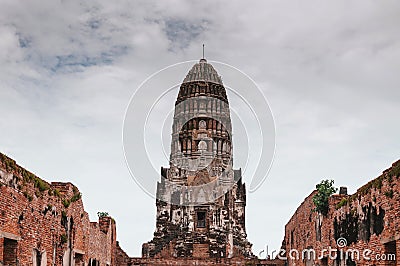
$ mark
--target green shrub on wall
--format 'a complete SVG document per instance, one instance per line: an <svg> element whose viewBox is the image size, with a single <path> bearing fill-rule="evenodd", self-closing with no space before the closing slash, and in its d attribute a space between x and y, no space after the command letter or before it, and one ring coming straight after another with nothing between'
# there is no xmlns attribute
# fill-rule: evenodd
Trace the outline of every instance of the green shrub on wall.
<svg viewBox="0 0 400 266"><path fill-rule="evenodd" d="M325 216L327 215L329 208L329 202L328 204L329 197L337 191L337 190L338 189L333 186L334 182L333 180L324 180L320 182L320 183L316 185L317 192L318 193L314 195L313 200L315 207L314 211L320 213Z"/></svg>
<svg viewBox="0 0 400 266"><path fill-rule="evenodd" d="M98 212L97 214L99 218L106 217L110 216L109 215L109 213L107 212Z"/></svg>

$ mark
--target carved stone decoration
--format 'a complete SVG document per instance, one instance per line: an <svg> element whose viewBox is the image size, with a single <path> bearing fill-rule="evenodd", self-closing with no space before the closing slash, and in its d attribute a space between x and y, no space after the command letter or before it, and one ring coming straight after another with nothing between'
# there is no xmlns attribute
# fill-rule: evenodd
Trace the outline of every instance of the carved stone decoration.
<svg viewBox="0 0 400 266"><path fill-rule="evenodd" d="M206 129L206 122L203 120L202 119L199 123L199 129Z"/></svg>
<svg viewBox="0 0 400 266"><path fill-rule="evenodd" d="M198 145L198 150L201 151L207 151L207 143L203 140L201 140Z"/></svg>
<svg viewBox="0 0 400 266"><path fill-rule="evenodd" d="M154 237L150 242L143 244L143 257L225 258L232 257L252 258L251 245L247 239L245 224L246 189L242 181L241 170L233 170L232 149L232 129L228 98L220 77L211 64L203 59L190 70L180 88L176 102L172 130L171 152L169 168L162 168L161 175L168 180L162 179L157 185L157 209L156 226ZM182 189L178 185L187 186Z"/></svg>

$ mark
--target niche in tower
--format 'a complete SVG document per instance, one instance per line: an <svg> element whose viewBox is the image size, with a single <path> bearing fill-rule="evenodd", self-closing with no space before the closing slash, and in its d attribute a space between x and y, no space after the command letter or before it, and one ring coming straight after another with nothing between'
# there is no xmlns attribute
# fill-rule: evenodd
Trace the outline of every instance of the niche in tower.
<svg viewBox="0 0 400 266"><path fill-rule="evenodd" d="M197 211L196 214L196 228L205 228L206 226L206 211Z"/></svg>

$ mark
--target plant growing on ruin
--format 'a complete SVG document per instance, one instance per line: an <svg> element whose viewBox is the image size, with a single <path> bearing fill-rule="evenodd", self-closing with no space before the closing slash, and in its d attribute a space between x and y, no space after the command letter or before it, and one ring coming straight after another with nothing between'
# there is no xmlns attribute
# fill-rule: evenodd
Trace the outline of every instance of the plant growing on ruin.
<svg viewBox="0 0 400 266"><path fill-rule="evenodd" d="M66 209L67 208L69 207L71 202L69 202L71 201L67 199L63 199L62 202L62 203Z"/></svg>
<svg viewBox="0 0 400 266"><path fill-rule="evenodd" d="M81 199L81 195L82 196L80 192L75 193L70 199L63 199L62 202L65 208L68 208L69 207L71 203L78 201L78 200Z"/></svg>
<svg viewBox="0 0 400 266"><path fill-rule="evenodd" d="M81 195L82 196L80 192L77 192L71 197L70 202L75 202L80 199L81 199Z"/></svg>
<svg viewBox="0 0 400 266"><path fill-rule="evenodd" d="M30 203L33 199L33 198L27 191L24 191L23 194L29 201Z"/></svg>
<svg viewBox="0 0 400 266"><path fill-rule="evenodd" d="M60 234L60 241L62 245L66 243L67 243L68 239L67 235L66 234L62 234L61 236Z"/></svg>
<svg viewBox="0 0 400 266"><path fill-rule="evenodd" d="M37 177L35 177L33 178L34 186L39 189L40 192L42 192L49 189L50 188L48 184L44 181Z"/></svg>
<svg viewBox="0 0 400 266"><path fill-rule="evenodd" d="M98 212L97 214L99 218L106 217L110 216L109 215L109 213L107 212Z"/></svg>
<svg viewBox="0 0 400 266"><path fill-rule="evenodd" d="M348 204L348 199L346 198L344 198L337 204L336 209L339 209L344 206Z"/></svg>
<svg viewBox="0 0 400 266"><path fill-rule="evenodd" d="M7 171L10 172L14 170L17 170L17 167L16 162L5 155L4 154L0 154L0 161L3 162L4 165Z"/></svg>
<svg viewBox="0 0 400 266"><path fill-rule="evenodd" d="M317 192L312 199L316 209L312 210L320 213L325 216L327 215L329 209L329 205L328 201L330 196L338 190L333 186L334 182L333 180L323 180L318 184L316 186Z"/></svg>
<svg viewBox="0 0 400 266"><path fill-rule="evenodd" d="M392 167L389 173L390 176L394 176L399 177L400 175L400 164L396 164L396 165Z"/></svg>
<svg viewBox="0 0 400 266"><path fill-rule="evenodd" d="M57 197L61 197L61 194L59 190L58 189L54 189L53 192L53 194L57 196Z"/></svg>

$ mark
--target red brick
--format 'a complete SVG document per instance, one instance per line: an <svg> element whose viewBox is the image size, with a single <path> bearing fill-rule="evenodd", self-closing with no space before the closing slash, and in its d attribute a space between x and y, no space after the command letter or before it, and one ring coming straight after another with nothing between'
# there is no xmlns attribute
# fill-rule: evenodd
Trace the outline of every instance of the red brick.
<svg viewBox="0 0 400 266"><path fill-rule="evenodd" d="M329 211L326 217L312 211L315 208L312 199L316 192L311 193L297 209L285 227L285 236L284 243L287 254L292 248L300 251L312 247L319 254L325 248L329 247L336 248L336 238L341 237L345 237L350 244L342 250L347 250L350 248L359 250L361 254L366 249L371 249L373 252L381 254L385 253L385 244L396 240L396 247L397 251L396 258L400 258L400 185L399 168L400 170L400 161L397 161L379 177L375 179L363 186L353 195L334 195L329 198ZM364 260L362 254L360 260L356 261L357 265L396 265L383 261L370 261ZM340 232L338 225L335 230L335 220L339 222L346 227L353 229L355 233L346 233ZM306 265L306 261L300 258L299 260L293 259L288 259L288 265ZM384 211L384 215L382 219L383 230L381 231L373 227L373 223L378 229L380 222L379 215L380 209ZM341 207L337 205L343 198L347 199L348 203ZM346 224L345 218L354 217L354 223ZM328 265L333 265L333 261L328 258ZM323 265L322 261L317 259L316 263ZM319 219L321 222L320 230L318 229ZM369 219L364 219L364 217L369 217ZM319 232L320 231L320 238L318 238Z"/></svg>
<svg viewBox="0 0 400 266"><path fill-rule="evenodd" d="M88 214L84 209L79 190L71 183L54 182L50 184L39 178L16 164L13 160L0 153L0 264L13 265L18 259L19 265L32 265L34 258L34 252L39 252L43 257L45 252L48 265L62 265L62 261L69 257L78 261L82 259L86 266L90 259L96 259L102 265L119 265L116 259L127 260L128 256L121 250L116 241L116 225L112 217L101 217L98 222L90 222ZM72 255L68 256L69 247L71 247Z"/></svg>

